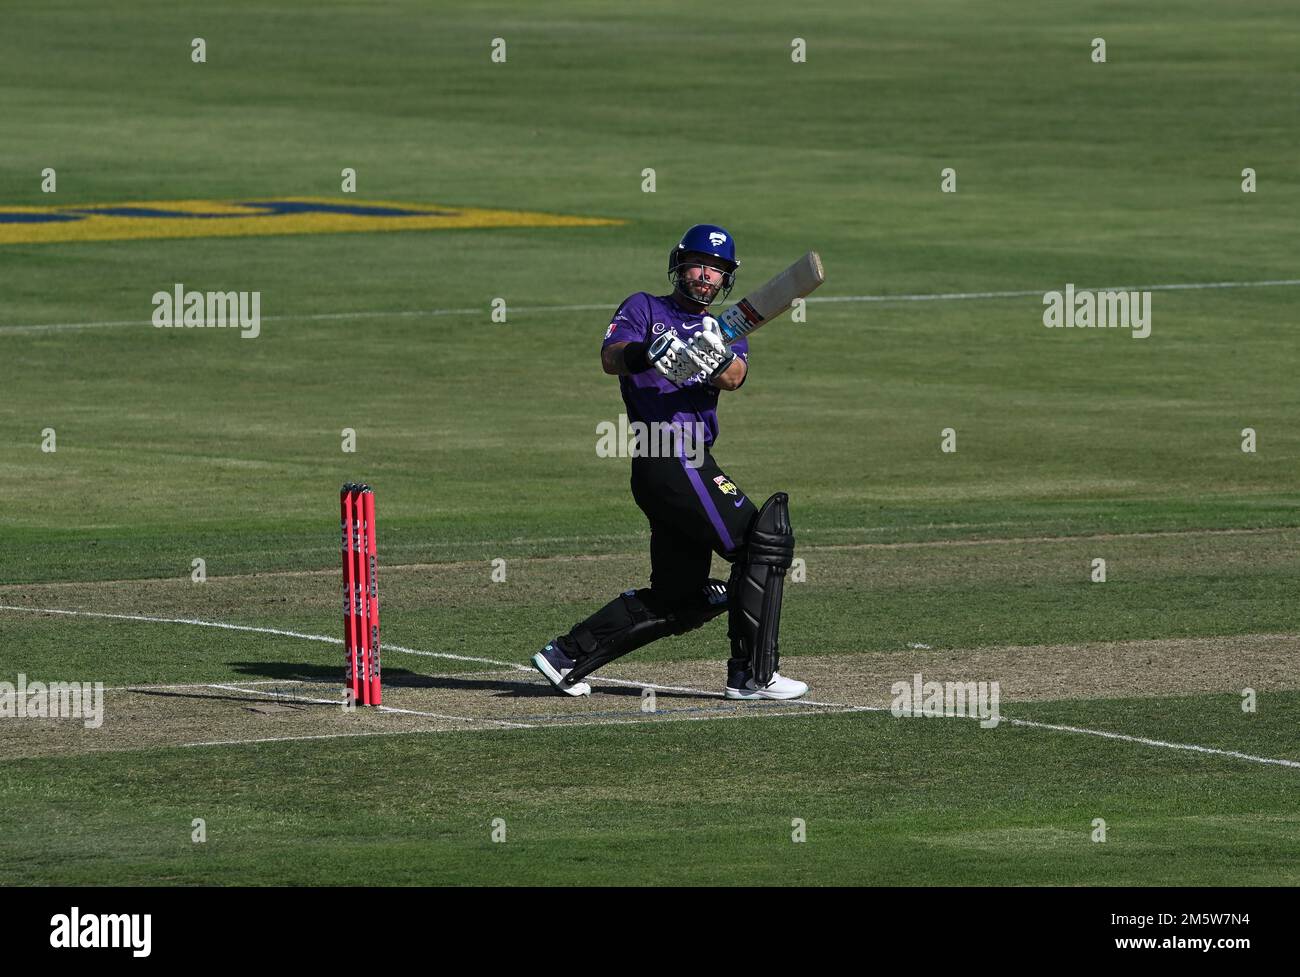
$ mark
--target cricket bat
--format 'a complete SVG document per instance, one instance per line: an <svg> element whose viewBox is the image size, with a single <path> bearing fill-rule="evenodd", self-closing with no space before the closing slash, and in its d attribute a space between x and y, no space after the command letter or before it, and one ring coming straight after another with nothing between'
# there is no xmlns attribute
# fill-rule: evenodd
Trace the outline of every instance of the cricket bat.
<svg viewBox="0 0 1300 977"><path fill-rule="evenodd" d="M823 265L818 252L810 251L796 262L716 317L720 325L724 340L729 346L790 309L795 300L809 295L825 281Z"/></svg>

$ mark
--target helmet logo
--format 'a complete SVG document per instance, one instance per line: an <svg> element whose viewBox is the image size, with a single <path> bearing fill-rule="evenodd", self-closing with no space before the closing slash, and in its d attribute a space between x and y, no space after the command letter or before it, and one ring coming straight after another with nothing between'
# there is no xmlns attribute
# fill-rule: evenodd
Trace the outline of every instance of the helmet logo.
<svg viewBox="0 0 1300 977"><path fill-rule="evenodd" d="M718 247L725 243L728 237L724 234L716 231L709 234L709 241L714 247Z"/></svg>

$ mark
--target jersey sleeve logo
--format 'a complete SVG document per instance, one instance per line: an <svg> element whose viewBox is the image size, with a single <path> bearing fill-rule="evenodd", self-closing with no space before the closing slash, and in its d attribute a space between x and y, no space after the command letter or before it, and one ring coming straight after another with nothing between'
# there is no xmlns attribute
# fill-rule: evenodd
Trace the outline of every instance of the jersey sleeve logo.
<svg viewBox="0 0 1300 977"><path fill-rule="evenodd" d="M605 340L609 339L612 335L617 327L617 322L611 322L605 334Z"/></svg>

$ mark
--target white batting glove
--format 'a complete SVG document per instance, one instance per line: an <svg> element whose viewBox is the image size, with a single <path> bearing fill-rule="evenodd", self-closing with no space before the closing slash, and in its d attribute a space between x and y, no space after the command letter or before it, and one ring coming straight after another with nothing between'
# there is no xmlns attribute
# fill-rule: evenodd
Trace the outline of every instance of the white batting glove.
<svg viewBox="0 0 1300 977"><path fill-rule="evenodd" d="M701 323L701 328L686 345L689 356L696 365L696 371L703 370L707 378L711 380L727 368L737 355L723 342L720 326L715 318L706 316Z"/></svg>
<svg viewBox="0 0 1300 977"><path fill-rule="evenodd" d="M700 367L690 354L688 346L675 333L667 332L658 337L650 346L647 357L655 369L662 375L679 386L700 372Z"/></svg>

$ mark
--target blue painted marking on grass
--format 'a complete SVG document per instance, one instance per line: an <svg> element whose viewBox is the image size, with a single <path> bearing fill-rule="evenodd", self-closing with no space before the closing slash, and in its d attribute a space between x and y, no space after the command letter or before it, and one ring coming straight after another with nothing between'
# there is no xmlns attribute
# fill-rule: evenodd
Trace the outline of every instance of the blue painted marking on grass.
<svg viewBox="0 0 1300 977"><path fill-rule="evenodd" d="M236 217L262 216L260 215L212 213L171 211L142 206L118 206L116 207L70 208L65 213L94 216L129 217L148 219L220 219Z"/></svg>
<svg viewBox="0 0 1300 977"><path fill-rule="evenodd" d="M0 211L0 224L7 223L13 224L66 222L85 219L80 216L50 213L39 213L7 212Z"/></svg>
<svg viewBox="0 0 1300 977"><path fill-rule="evenodd" d="M355 216L395 217L410 216L456 216L459 211L431 210L419 210L407 208L341 204L329 204L288 201L248 202L242 206L265 208L270 211L270 215L312 213L341 214Z"/></svg>
<svg viewBox="0 0 1300 977"><path fill-rule="evenodd" d="M55 213L0 212L0 223L45 223L79 221L91 216L121 217L146 219L209 220L263 218L303 214L327 214L366 217L457 216L458 211L430 210L369 205L331 204L291 201L258 201L239 204L254 210L247 213L220 213L176 211L153 207L128 205L109 207L71 208Z"/></svg>

